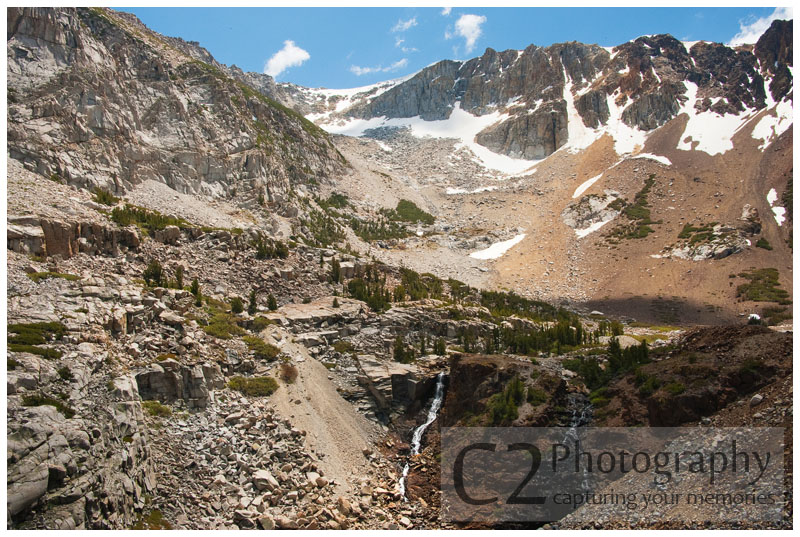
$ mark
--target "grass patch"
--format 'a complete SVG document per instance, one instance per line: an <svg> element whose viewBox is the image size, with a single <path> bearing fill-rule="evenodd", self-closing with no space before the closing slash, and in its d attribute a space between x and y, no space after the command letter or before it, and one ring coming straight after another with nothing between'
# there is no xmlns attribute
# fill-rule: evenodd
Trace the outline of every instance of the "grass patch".
<svg viewBox="0 0 800 537"><path fill-rule="evenodd" d="M203 329L207 334L220 339L230 339L235 336L241 336L246 334L246 331L237 324L234 317L227 313L216 313L211 318L208 323Z"/></svg>
<svg viewBox="0 0 800 537"><path fill-rule="evenodd" d="M353 351L353 346L351 342L344 340L340 340L333 343L333 348L336 352L343 353L347 353Z"/></svg>
<svg viewBox="0 0 800 537"><path fill-rule="evenodd" d="M610 232L606 237L612 241L617 241L627 239L637 239L645 237L655 231L649 226L652 224L660 224L661 222L652 220L647 198L653 185L655 184L655 174L650 174L641 190L635 195L632 203L622 205L622 214L628 219L628 223L619 225Z"/></svg>
<svg viewBox="0 0 800 537"><path fill-rule="evenodd" d="M134 530L171 530L172 528L171 524L163 518L163 515L160 510L155 509L151 511L146 515L140 514L135 524L130 528Z"/></svg>
<svg viewBox="0 0 800 537"><path fill-rule="evenodd" d="M119 199L108 191L102 188L96 187L93 191L93 200L94 202L109 206L115 206L119 201Z"/></svg>
<svg viewBox="0 0 800 537"><path fill-rule="evenodd" d="M682 383L675 381L669 383L664 386L664 390L673 395L677 395L685 391L685 387Z"/></svg>
<svg viewBox="0 0 800 537"><path fill-rule="evenodd" d="M56 359L61 357L62 353L58 350L40 347L38 347L51 341L60 339L66 332L66 328L62 323L54 322L37 322L39 323L15 324L10 324L7 328L7 333L8 350L12 352L25 352L38 355L48 359Z"/></svg>
<svg viewBox="0 0 800 537"><path fill-rule="evenodd" d="M767 250L773 250L773 248L767 239L763 237L760 237L756 243L756 247L758 247Z"/></svg>
<svg viewBox="0 0 800 537"><path fill-rule="evenodd" d="M228 387L241 393L247 396L269 396L277 390L278 386L277 381L271 377L247 377L235 376L228 383Z"/></svg>
<svg viewBox="0 0 800 537"><path fill-rule="evenodd" d="M40 281L52 278L59 278L64 279L70 281L75 281L80 279L80 277L76 275L66 273L62 273L54 272L46 271L48 272L39 272L27 273L27 275L30 279L36 283L39 283Z"/></svg>
<svg viewBox="0 0 800 537"><path fill-rule="evenodd" d="M67 418L71 418L75 415L75 411L72 409L61 400L45 396L41 394L32 394L23 396L22 403L23 406L30 407L47 405L55 407L59 412Z"/></svg>
<svg viewBox="0 0 800 537"><path fill-rule="evenodd" d="M420 208L416 204L409 200L401 199L398 203L396 208L392 211L385 211L390 220L401 221L415 223L420 222L427 225L432 225L436 219L433 216Z"/></svg>
<svg viewBox="0 0 800 537"><path fill-rule="evenodd" d="M532 387L527 388L527 395L526 400L533 406L538 406L544 403L549 399L546 392L538 388Z"/></svg>
<svg viewBox="0 0 800 537"><path fill-rule="evenodd" d="M260 360L273 361L277 357L280 352L280 350L275 346L266 342L259 338L254 336L246 336L242 338L247 345L249 350L253 352L256 358Z"/></svg>
<svg viewBox="0 0 800 537"><path fill-rule="evenodd" d="M267 328L268 326L276 324L276 322L272 320L262 316L257 316L250 324L250 330L254 332L260 332Z"/></svg>
<svg viewBox="0 0 800 537"><path fill-rule="evenodd" d="M737 288L737 298L744 300L760 302L775 302L781 305L790 305L789 294L786 290L780 288L779 279L779 271L774 268L765 268L763 269L755 269L741 273L737 276L748 280L747 283L740 284Z"/></svg>
<svg viewBox="0 0 800 537"><path fill-rule="evenodd" d="M143 401L142 404L143 409L152 417L167 417L171 416L172 412L170 407L159 402L155 400L149 400L147 401Z"/></svg>

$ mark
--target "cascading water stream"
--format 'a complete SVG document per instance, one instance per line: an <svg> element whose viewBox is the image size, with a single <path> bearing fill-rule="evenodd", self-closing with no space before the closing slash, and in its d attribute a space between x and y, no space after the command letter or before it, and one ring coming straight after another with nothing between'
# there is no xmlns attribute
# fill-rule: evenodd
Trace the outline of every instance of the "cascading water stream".
<svg viewBox="0 0 800 537"><path fill-rule="evenodd" d="M437 382L434 397L428 412L426 421L415 429L412 437L410 458L420 453L422 436L426 430L436 418L441 407L444 395L444 386L445 372L440 372L437 377ZM405 464L399 484L399 490L404 500L407 502L405 484L410 468L410 460Z"/></svg>

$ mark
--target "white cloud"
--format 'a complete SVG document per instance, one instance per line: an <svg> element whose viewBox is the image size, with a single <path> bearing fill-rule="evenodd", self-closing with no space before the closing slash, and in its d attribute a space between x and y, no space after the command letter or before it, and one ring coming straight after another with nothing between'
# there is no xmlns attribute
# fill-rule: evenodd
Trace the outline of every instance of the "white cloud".
<svg viewBox="0 0 800 537"><path fill-rule="evenodd" d="M395 41L395 46L400 49L401 49L402 52L407 53L418 52L418 49L413 47L407 47L402 45L405 43L405 39L397 37Z"/></svg>
<svg viewBox="0 0 800 537"><path fill-rule="evenodd" d="M481 25L486 22L487 17L471 14L462 14L455 24L455 33L450 32L449 30L445 32L445 38L450 39L457 36L465 38L465 52L468 53L473 50L478 39L482 34Z"/></svg>
<svg viewBox="0 0 800 537"><path fill-rule="evenodd" d="M290 40L285 40L283 48L272 56L266 63L264 67L264 73L273 77L276 77L288 68L301 65L310 58L310 54L305 50L296 46L294 42Z"/></svg>
<svg viewBox="0 0 800 537"><path fill-rule="evenodd" d="M383 73L397 70L407 66L408 62L407 58L402 59L397 61L386 67L381 66L373 67L360 67L353 64L350 68L351 72L358 76L375 73Z"/></svg>
<svg viewBox="0 0 800 537"><path fill-rule="evenodd" d="M776 7L772 14L753 21L752 18L740 21L740 32L729 41L728 45L732 46L736 46L744 44L755 44L760 37L768 28L775 19L793 20L793 11L791 7Z"/></svg>
<svg viewBox="0 0 800 537"><path fill-rule="evenodd" d="M415 26L417 26L417 22L416 17L414 17L406 21L401 20L403 19L398 20L397 24L392 28L391 32L402 32L406 31Z"/></svg>
<svg viewBox="0 0 800 537"><path fill-rule="evenodd" d="M445 16L449 16L451 12L452 8L453 7L444 7L443 9L442 7L441 15Z"/></svg>

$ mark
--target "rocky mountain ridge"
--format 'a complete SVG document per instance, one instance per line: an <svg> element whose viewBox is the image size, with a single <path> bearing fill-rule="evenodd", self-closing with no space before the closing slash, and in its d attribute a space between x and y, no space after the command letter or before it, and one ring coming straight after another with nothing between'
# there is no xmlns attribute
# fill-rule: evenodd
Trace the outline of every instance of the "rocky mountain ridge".
<svg viewBox="0 0 800 537"><path fill-rule="evenodd" d="M347 169L343 157L335 151L326 133L296 113L228 74L204 49L183 40L156 35L131 15L99 8L58 9L18 8L8 10L9 32L7 45L9 65L8 154L41 175L89 188L100 187L119 194L149 180L163 183L180 192L230 198L237 196L245 204L255 204L257 199L282 205L297 185L328 180Z"/></svg>
<svg viewBox="0 0 800 537"><path fill-rule="evenodd" d="M791 21L775 21L754 46L729 47L723 44L704 42L683 43L668 35L643 36L613 48L607 48L574 42L498 52L490 48L481 56L464 62L448 60L441 61L378 93L365 91L343 105L332 90L328 95L329 109L311 116L321 124L337 125L353 119L394 118L418 118L427 121L447 120L455 107L477 117L500 112L499 121L478 133L475 142L497 153L523 159L541 159L575 140L576 133L582 129L597 129L618 122L643 134L662 126L688 106L696 113L711 112L723 116L758 111L781 101L792 91ZM326 93L310 91L317 99ZM687 102L692 91L696 91L693 102ZM295 91L296 96L302 100L304 93Z"/></svg>

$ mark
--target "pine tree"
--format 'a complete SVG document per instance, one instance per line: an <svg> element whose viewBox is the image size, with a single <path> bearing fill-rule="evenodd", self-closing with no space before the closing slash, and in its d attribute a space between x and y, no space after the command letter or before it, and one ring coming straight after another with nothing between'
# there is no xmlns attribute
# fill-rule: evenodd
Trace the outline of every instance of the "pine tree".
<svg viewBox="0 0 800 537"><path fill-rule="evenodd" d="M270 293L268 296L267 306L270 311L276 311L278 307L277 302L274 296Z"/></svg>
<svg viewBox="0 0 800 537"><path fill-rule="evenodd" d="M339 283L341 280L341 267L339 261L334 257L331 262L331 268L330 277L332 283Z"/></svg>
<svg viewBox="0 0 800 537"><path fill-rule="evenodd" d="M335 296L333 302L332 307L335 308L339 308L340 306L337 296L336 298Z"/></svg>
<svg viewBox="0 0 800 537"><path fill-rule="evenodd" d="M195 277L192 282L190 288L191 293L196 297L198 296L200 292L200 288L198 279Z"/></svg>
<svg viewBox="0 0 800 537"><path fill-rule="evenodd" d="M184 271L183 266L179 265L178 266L176 270L176 280L177 288L179 289L183 289L183 283Z"/></svg>
<svg viewBox="0 0 800 537"><path fill-rule="evenodd" d="M446 355L446 344L444 338L438 338L434 345L434 353L440 356Z"/></svg>
<svg viewBox="0 0 800 537"><path fill-rule="evenodd" d="M236 314L240 314L244 311L244 307L243 302L240 297L234 297L231 301L231 309L232 313Z"/></svg>
<svg viewBox="0 0 800 537"><path fill-rule="evenodd" d="M256 290L252 289L250 293L249 299L248 310L247 310L249 315L254 315L257 310L257 301Z"/></svg>
<svg viewBox="0 0 800 537"><path fill-rule="evenodd" d="M151 260L143 273L143 277L147 285L153 285L159 288L162 284L163 278L163 269L160 263L156 260Z"/></svg>

